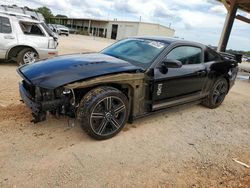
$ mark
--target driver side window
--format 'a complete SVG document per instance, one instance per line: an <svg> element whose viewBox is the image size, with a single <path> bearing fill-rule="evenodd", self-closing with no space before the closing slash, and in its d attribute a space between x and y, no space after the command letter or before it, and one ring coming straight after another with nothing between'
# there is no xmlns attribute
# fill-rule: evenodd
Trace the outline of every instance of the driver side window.
<svg viewBox="0 0 250 188"><path fill-rule="evenodd" d="M175 48L167 55L167 59L171 59L181 61L183 65L198 64L202 63L202 49L197 47L189 46L180 46L182 47L177 47Z"/></svg>

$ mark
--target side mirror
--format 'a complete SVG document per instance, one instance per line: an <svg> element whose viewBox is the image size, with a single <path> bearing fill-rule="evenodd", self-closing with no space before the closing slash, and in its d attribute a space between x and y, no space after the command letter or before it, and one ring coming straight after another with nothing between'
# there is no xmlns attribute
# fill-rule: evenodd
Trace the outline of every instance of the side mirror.
<svg viewBox="0 0 250 188"><path fill-rule="evenodd" d="M163 64L161 65L165 67L163 68L181 68L182 66L182 62L181 62L177 60L169 59L167 59L162 62Z"/></svg>

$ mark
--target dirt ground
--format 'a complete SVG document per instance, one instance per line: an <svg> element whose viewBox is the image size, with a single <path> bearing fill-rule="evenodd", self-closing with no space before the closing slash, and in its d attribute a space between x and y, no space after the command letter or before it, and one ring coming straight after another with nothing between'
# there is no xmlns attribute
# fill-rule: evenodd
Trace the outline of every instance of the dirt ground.
<svg viewBox="0 0 250 188"><path fill-rule="evenodd" d="M19 101L18 86L19 77L15 71L17 67L13 64L1 63L0 70L0 187L86 187L90 188L105 187L205 187L250 187L250 169L235 162L234 157L250 166L250 81L238 79L235 85L220 108L211 110L198 105L177 109L137 120L134 124L127 124L124 130L114 138L104 141L96 141L88 137L81 129L77 122L74 126L65 118L57 119L49 116L47 121L37 124L30 123L31 117L29 109ZM89 51L98 51L114 41L80 36L60 37L60 54Z"/></svg>

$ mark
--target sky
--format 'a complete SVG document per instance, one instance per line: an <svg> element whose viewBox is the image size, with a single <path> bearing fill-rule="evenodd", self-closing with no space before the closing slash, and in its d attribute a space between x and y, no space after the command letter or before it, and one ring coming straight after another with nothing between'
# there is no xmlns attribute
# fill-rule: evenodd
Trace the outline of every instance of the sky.
<svg viewBox="0 0 250 188"><path fill-rule="evenodd" d="M67 17L80 18L92 18L113 20L115 18L119 20L139 21L141 16L142 22L147 22L158 23L162 25L169 26L175 30L175 37L184 38L184 39L199 42L208 45L217 46L225 20L226 14L226 8L220 3L216 2L216 0L0 0L0 4L6 4L10 5L15 4L19 6L27 6L31 8L37 8L42 6L46 6L52 10L53 14L61 14L69 16ZM239 20L235 20L230 40L227 48L230 49L250 51L250 25ZM249 18L250 18L250 14L239 11L237 12Z"/></svg>

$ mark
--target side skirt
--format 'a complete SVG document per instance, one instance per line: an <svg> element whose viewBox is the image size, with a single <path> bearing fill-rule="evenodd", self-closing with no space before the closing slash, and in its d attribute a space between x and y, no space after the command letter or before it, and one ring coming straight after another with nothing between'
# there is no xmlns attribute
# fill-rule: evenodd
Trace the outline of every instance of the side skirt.
<svg viewBox="0 0 250 188"><path fill-rule="evenodd" d="M152 110L153 111L159 110L161 109L170 107L179 105L184 104L198 100L199 100L206 97L206 94L201 95L199 91L198 93L193 94L183 97L171 99L164 101L160 101L154 104L153 103Z"/></svg>
<svg viewBox="0 0 250 188"><path fill-rule="evenodd" d="M195 101L184 103L185 104L181 104L173 106L158 110L150 112L134 117L130 118L128 122L128 123L132 123L131 124L136 120L140 118L141 118L155 114L163 112L170 111L176 109L182 108L186 106L195 105L200 104L203 100L204 99L200 99Z"/></svg>

